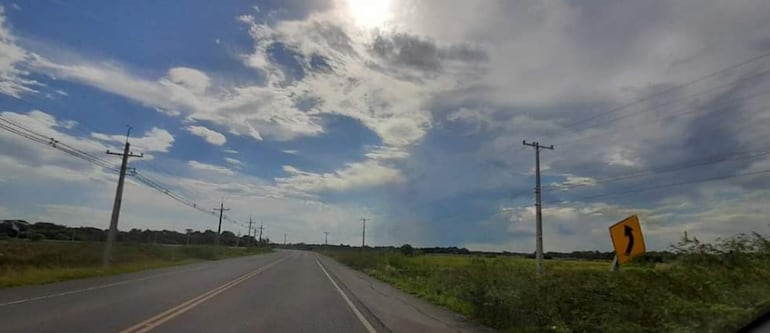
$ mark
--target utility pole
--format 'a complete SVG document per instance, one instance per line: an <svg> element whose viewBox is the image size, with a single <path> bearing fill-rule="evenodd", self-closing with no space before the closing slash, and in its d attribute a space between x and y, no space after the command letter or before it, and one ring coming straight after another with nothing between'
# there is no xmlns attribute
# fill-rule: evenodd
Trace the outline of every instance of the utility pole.
<svg viewBox="0 0 770 333"><path fill-rule="evenodd" d="M325 241L324 245L327 246L328 246L328 236L329 232L324 232L325 236Z"/></svg>
<svg viewBox="0 0 770 333"><path fill-rule="evenodd" d="M263 229L263 225L261 222L259 229L259 244L261 247L262 243L262 235Z"/></svg>
<svg viewBox="0 0 770 333"><path fill-rule="evenodd" d="M224 211L228 211L231 209L225 209L223 205L223 198L222 198L220 206L220 208L216 208L212 209L215 211L219 211L219 218L218 231L215 240L215 244L217 247L220 243L221 231L221 226L222 222L223 214Z"/></svg>
<svg viewBox="0 0 770 333"><path fill-rule="evenodd" d="M366 223L367 218L362 218L362 245L361 250L363 251L365 247L365 241Z"/></svg>
<svg viewBox="0 0 770 333"><path fill-rule="evenodd" d="M529 143L524 140L522 145L530 146L535 148L535 155L536 165L535 169L536 175L535 198L536 202L535 204L536 212L536 251L537 273L541 274L543 270L543 257L542 212L541 190L540 167L540 149L547 149L552 150L554 149L553 145L547 146L540 145L537 141Z"/></svg>
<svg viewBox="0 0 770 333"><path fill-rule="evenodd" d="M191 233L193 232L193 229L186 229L187 237L186 241L186 245L189 246L190 244Z"/></svg>
<svg viewBox="0 0 770 333"><path fill-rule="evenodd" d="M118 229L117 228L122 200L124 181L127 168L128 157L135 157L142 158L143 154L136 155L129 151L130 147L128 140L131 131L131 127L129 126L126 137L123 153L114 153L107 150L106 154L122 156L121 168L111 217L110 224L104 251L102 266L105 268L109 267L112 259L112 248L116 238Z"/></svg>
<svg viewBox="0 0 770 333"><path fill-rule="evenodd" d="M252 224L252 217L250 216L249 224L248 229L247 238L247 242L246 246L249 247L250 243L251 236Z"/></svg>
<svg viewBox="0 0 770 333"><path fill-rule="evenodd" d="M286 246L287 242L287 235L288 234L284 233L284 239L283 243L284 247Z"/></svg>

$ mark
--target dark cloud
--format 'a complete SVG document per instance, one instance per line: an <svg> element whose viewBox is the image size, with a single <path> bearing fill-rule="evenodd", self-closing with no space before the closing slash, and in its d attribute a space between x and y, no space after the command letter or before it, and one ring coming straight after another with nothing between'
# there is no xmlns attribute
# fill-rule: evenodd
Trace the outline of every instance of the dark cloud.
<svg viewBox="0 0 770 333"><path fill-rule="evenodd" d="M351 45L352 43L350 38L340 26L327 22L314 22L314 33L318 36L323 39L325 43L330 49L347 54L354 55L357 54Z"/></svg>
<svg viewBox="0 0 770 333"><path fill-rule="evenodd" d="M466 44L458 45L451 45L447 47L440 47L433 41L404 33L396 33L388 35L379 33L375 36L370 47L372 53L378 57L394 65L402 65L411 67L426 71L436 71L440 69L444 61L478 62L487 61L487 54L482 50Z"/></svg>
<svg viewBox="0 0 770 333"><path fill-rule="evenodd" d="M266 52L271 62L279 66L284 74L286 80L289 82L302 80L305 75L305 57L289 45L277 41L272 43L266 48Z"/></svg>

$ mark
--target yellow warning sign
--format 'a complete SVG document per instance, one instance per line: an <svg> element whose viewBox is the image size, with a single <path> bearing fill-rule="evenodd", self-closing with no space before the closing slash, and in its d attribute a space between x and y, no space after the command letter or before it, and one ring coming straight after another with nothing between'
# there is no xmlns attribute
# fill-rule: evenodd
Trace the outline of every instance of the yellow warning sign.
<svg viewBox="0 0 770 333"><path fill-rule="evenodd" d="M633 215L611 226L609 229L610 234L619 265L627 262L631 259L645 253L646 249L641 227L637 215Z"/></svg>

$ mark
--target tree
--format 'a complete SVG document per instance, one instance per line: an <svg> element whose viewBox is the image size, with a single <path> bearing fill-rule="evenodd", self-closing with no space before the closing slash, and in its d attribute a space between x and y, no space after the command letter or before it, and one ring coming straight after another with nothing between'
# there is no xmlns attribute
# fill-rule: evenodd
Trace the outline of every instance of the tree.
<svg viewBox="0 0 770 333"><path fill-rule="evenodd" d="M399 249L400 252L404 255L408 256L412 256L414 253L414 248L409 244L403 244Z"/></svg>

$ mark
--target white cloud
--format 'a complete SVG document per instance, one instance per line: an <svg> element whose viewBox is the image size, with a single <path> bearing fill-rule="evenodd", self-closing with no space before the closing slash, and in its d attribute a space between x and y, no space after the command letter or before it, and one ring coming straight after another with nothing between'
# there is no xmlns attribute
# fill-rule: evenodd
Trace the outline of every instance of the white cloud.
<svg viewBox="0 0 770 333"><path fill-rule="evenodd" d="M294 155L298 153L298 150L282 150L283 153Z"/></svg>
<svg viewBox="0 0 770 333"><path fill-rule="evenodd" d="M71 156L44 144L34 142L5 130L0 130L0 151L4 152L0 156L6 165L1 168L10 175L14 175L14 179L27 175L32 178L43 176L57 178L64 181L71 181L84 180L99 181L108 175L99 167ZM107 149L114 150L118 147L93 140L71 136L59 130L70 128L73 122L69 120L60 120L49 114L39 110L35 110L25 114L9 112L0 113L3 118L41 135L46 138L53 138L60 142L109 161L104 154Z"/></svg>
<svg viewBox="0 0 770 333"><path fill-rule="evenodd" d="M236 174L232 170L222 166L213 165L200 162L196 161L188 161L188 165L194 169L213 172L221 174L230 176L234 176Z"/></svg>
<svg viewBox="0 0 770 333"><path fill-rule="evenodd" d="M192 134L203 138L209 143L220 146L226 143L226 137L222 134L216 131L207 128L203 126L189 126L184 129Z"/></svg>
<svg viewBox="0 0 770 333"><path fill-rule="evenodd" d="M170 81L180 85L198 94L204 94L210 85L210 78L204 73L195 69L184 67L177 67L169 70L167 76Z"/></svg>
<svg viewBox="0 0 770 333"><path fill-rule="evenodd" d="M550 184L551 187L557 189L557 190L562 189L562 190L567 189L574 187L585 186L595 186L597 182L594 178L577 176L570 174L564 175L565 179L560 182L554 182Z"/></svg>
<svg viewBox="0 0 770 333"><path fill-rule="evenodd" d="M132 137L128 139L132 147L137 150L137 153L142 152L168 152L174 141L174 137L167 130L154 127L146 132L140 137ZM126 135L111 135L100 133L91 133L91 137L95 139L107 142L122 143L126 141Z"/></svg>
<svg viewBox="0 0 770 333"><path fill-rule="evenodd" d="M0 94L4 94L19 98L22 94L36 92L34 86L42 86L39 82L27 78L29 73L25 70L21 69L19 65L28 60L32 55L27 51L16 44L16 39L9 30L6 23L4 8L0 5Z"/></svg>
<svg viewBox="0 0 770 333"><path fill-rule="evenodd" d="M227 163L231 164L236 167L240 167L244 166L244 163L241 161L237 159L228 157L225 157L224 159Z"/></svg>
<svg viewBox="0 0 770 333"><path fill-rule="evenodd" d="M226 149L222 151L229 154L238 154L238 151L233 149Z"/></svg>
<svg viewBox="0 0 770 333"><path fill-rule="evenodd" d="M639 165L641 160L637 157L633 155L633 153L630 149L619 147L615 147L609 151L605 157L606 163L610 165L615 165L627 167L634 167Z"/></svg>
<svg viewBox="0 0 770 333"><path fill-rule="evenodd" d="M366 157L373 160L379 160L383 161L390 160L400 160L407 159L409 155L406 151L402 149L397 147L379 146L380 147L375 147L365 154Z"/></svg>
<svg viewBox="0 0 770 333"><path fill-rule="evenodd" d="M292 99L293 92L279 87L247 86L227 86L218 87L218 92L210 92L208 77L205 73L189 68L172 68L167 76L154 81L138 77L113 64L101 64L87 61L80 64L61 64L39 57L32 63L37 69L60 78L81 82L115 94L127 97L165 113L172 115L184 115L190 120L205 120L228 128L231 134L250 136L260 141L265 136L278 140L288 140L301 136L312 136L320 134L323 130L315 118L299 110Z"/></svg>
<svg viewBox="0 0 770 333"><path fill-rule="evenodd" d="M278 188L305 193L317 193L327 191L345 191L383 185L393 183L400 183L405 180L399 170L379 164L376 161L371 160L367 161L354 163L349 163L343 168L331 173L316 173L303 171L291 166L286 165L282 169L290 176L285 178L275 178Z"/></svg>

